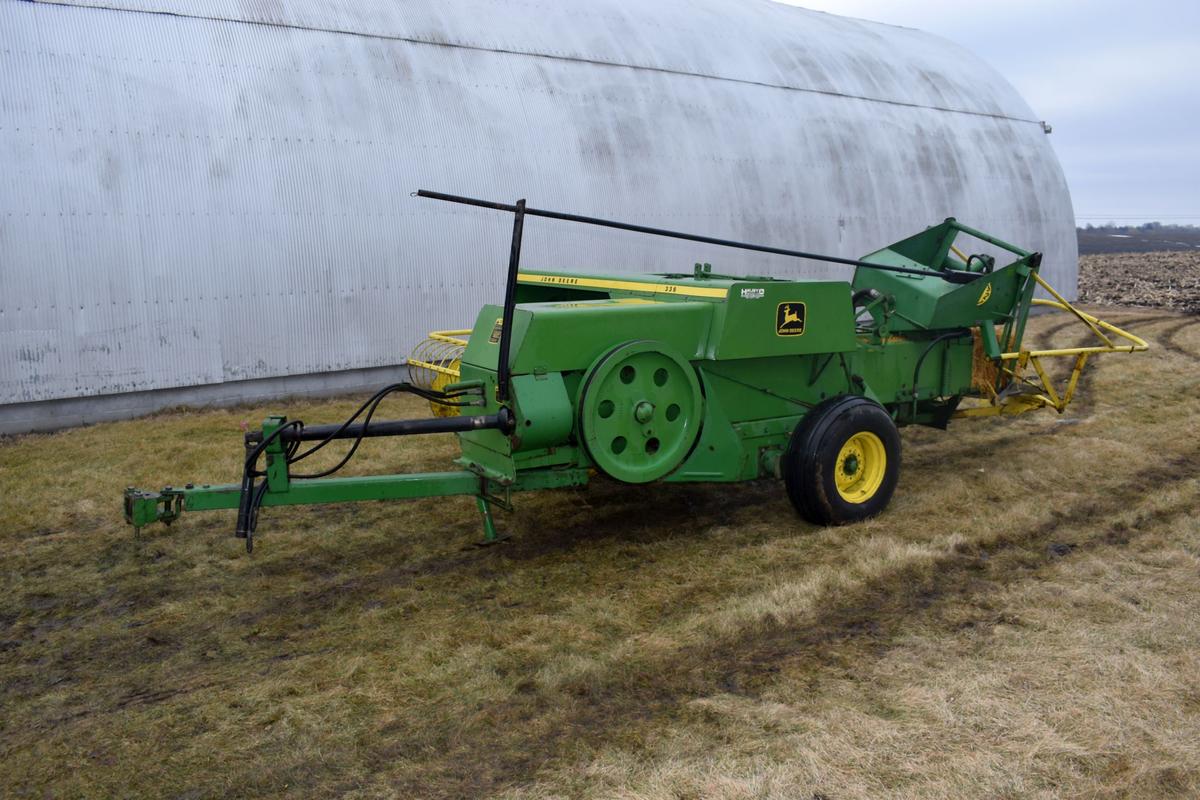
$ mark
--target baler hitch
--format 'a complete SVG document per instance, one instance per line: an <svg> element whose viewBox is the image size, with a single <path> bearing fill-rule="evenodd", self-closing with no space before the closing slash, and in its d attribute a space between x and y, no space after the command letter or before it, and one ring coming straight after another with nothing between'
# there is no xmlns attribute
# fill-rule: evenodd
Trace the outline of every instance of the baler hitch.
<svg viewBox="0 0 1200 800"><path fill-rule="evenodd" d="M342 424L305 427L302 421L276 416L267 418L261 430L245 434L246 455L241 485L236 487L238 515L235 537L246 539L247 551L252 551L259 510L272 493L287 494L301 482L326 477L340 470L350 459L364 438L487 430L510 433L514 425L512 412L503 406L494 414L429 418L425 419L371 421L381 400L395 392L413 393L433 403L461 407L476 404L473 400L463 398L479 397L481 389L478 385L458 384L442 392L426 390L407 383L398 383L380 390ZM188 485L183 488L164 487L161 492L146 492L128 487L123 498L126 522L138 528L155 521L171 524L186 508L225 507L234 486ZM294 474L289 467L316 452L333 440L353 440L353 444L344 457L333 467L312 474ZM440 491L446 487L430 486L426 493L433 495L464 493L459 481L450 481L453 491ZM456 473L434 473L426 475L404 476L418 480L424 478L437 485ZM488 509L483 507L485 532L494 540L495 534ZM475 487L480 498L489 497L489 490L485 483ZM324 502L310 499L302 491L294 502ZM301 453L299 448L302 442L318 442ZM475 483L481 481L474 473L463 473ZM259 469L259 459L265 455L267 468ZM369 496L350 496L345 499L374 499ZM364 422L353 421L365 413Z"/></svg>

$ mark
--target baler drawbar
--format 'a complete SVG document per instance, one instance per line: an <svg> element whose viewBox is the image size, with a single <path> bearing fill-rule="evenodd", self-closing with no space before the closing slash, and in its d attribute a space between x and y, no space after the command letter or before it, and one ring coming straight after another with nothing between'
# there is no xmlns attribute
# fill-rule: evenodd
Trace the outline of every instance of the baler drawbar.
<svg viewBox="0 0 1200 800"><path fill-rule="evenodd" d="M514 220L503 304L483 306L472 329L432 333L409 360L410 381L382 387L341 424L313 425L272 415L246 437L241 483L125 490L124 515L135 528L176 520L184 511L238 509L235 533L251 551L260 509L269 506L473 495L483 520L484 544L498 541L491 506L509 509L513 492L585 485L597 472L622 482L728 482L780 477L800 516L819 525L850 523L876 515L887 506L900 474L900 425L918 424L946 428L951 419L1068 407L1087 359L1096 353L1146 351L1144 340L1077 309L1040 278L1041 257L951 219L856 260L532 208L421 190L417 196L512 213ZM800 280L718 274L702 263L685 273L591 275L521 269L524 217L535 216L855 267L852 281ZM348 463L366 438L456 432L462 450L455 470L431 473L330 477ZM1071 313L1099 339L1093 346L1048 350L1023 348L1026 320L1034 304ZM381 402L395 393L412 393L429 402L435 415L429 419L374 420ZM307 474L293 468L334 441L353 442L335 466ZM1042 358L1075 357L1058 388L1043 367ZM964 253L961 240L980 241L989 252ZM1040 286L1054 299L1032 297Z"/></svg>

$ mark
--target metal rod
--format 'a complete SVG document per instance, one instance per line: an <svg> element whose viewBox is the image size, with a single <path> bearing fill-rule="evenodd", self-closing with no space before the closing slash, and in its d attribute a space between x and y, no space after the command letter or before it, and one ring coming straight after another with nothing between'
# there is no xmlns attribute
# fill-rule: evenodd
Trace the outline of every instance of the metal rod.
<svg viewBox="0 0 1200 800"><path fill-rule="evenodd" d="M522 214L574 222L728 247L892 272L947 278L946 274L939 271L884 265L865 261L818 254L801 251L716 238L568 213L550 211L522 206ZM426 190L418 190L416 196L502 211L516 212L518 206Z"/></svg>
<svg viewBox="0 0 1200 800"><path fill-rule="evenodd" d="M1022 258L1033 255L1033 253L1006 242L988 234L960 223L952 217L946 220L951 223L953 227L959 231L1010 252Z"/></svg>
<svg viewBox="0 0 1200 800"><path fill-rule="evenodd" d="M513 208L514 218L510 257L507 275L499 346L497 376L497 397L500 402L506 402L509 398L510 366L510 351L513 319L515 311L517 277L519 270L524 218L526 210L526 199L519 199Z"/></svg>
<svg viewBox="0 0 1200 800"><path fill-rule="evenodd" d="M384 420L353 424L343 427L337 424L311 426L300 428L288 428L280 431L279 438L282 442L323 440L327 438L348 439L405 435L456 432L487 429L510 430L512 422L512 416L508 409L502 409L498 414L407 420ZM261 432L254 432L247 435L247 442L261 441Z"/></svg>

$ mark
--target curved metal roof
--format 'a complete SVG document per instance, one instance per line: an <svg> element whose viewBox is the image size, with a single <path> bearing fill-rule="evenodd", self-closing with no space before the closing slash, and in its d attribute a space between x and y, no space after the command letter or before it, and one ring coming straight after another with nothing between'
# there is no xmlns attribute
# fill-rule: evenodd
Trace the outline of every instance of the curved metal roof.
<svg viewBox="0 0 1200 800"><path fill-rule="evenodd" d="M236 0L163 0L92 2L85 0L53 0L63 5L160 13L211 21L232 21L434 45L626 67L970 113L1037 121L1025 103L1008 84L959 47L920 31L802 9L763 0L659 0L649 3L631 3L626 0L589 0L585 2L511 2L507 0L457 0L451 3L243 2Z"/></svg>
<svg viewBox="0 0 1200 800"><path fill-rule="evenodd" d="M52 4L0 1L0 279L0 405L398 364L427 328L460 326L501 290L508 219L415 199L408 192L421 187L506 200L527 196L533 205L844 256L859 256L949 216L1045 253L1045 274L1073 291L1076 253L1070 200L1061 170L1037 118L1007 82L969 52L928 34L764 2L520 3L469 0L387 3L160 0ZM707 260L722 272L848 276L838 268L536 220L526 229L527 266L597 272L676 270Z"/></svg>

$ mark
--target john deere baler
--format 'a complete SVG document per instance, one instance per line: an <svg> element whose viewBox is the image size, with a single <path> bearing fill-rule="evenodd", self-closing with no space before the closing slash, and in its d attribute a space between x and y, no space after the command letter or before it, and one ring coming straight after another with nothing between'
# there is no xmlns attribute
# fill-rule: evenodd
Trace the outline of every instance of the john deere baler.
<svg viewBox="0 0 1200 800"><path fill-rule="evenodd" d="M631 485L654 481L727 482L780 477L800 515L818 525L850 523L882 512L896 487L900 464L899 425L919 424L945 428L953 417L1016 413L1044 406L1064 410L1089 354L1146 349L1144 342L1073 308L1038 276L1041 257L950 219L860 259L845 259L536 209L422 191L425 197L512 212L514 228L504 303L482 307L471 330L437 333L410 364L417 380L384 387L343 424L312 426L276 415L246 437L246 462L240 483L125 491L125 516L135 526L174 521L184 510L239 509L236 533L251 545L260 508L278 505L472 495L484 518L485 542L497 539L490 506L508 507L513 492L584 484L596 473ZM524 216L534 215L853 266L851 281L821 281L718 274L705 263L678 273L593 275L525 269L519 264ZM462 451L452 470L435 473L330 478L369 437L456 431ZM1072 312L1101 339L1097 346L1047 352L1022 349L1025 322L1034 302ZM375 420L380 401L393 392L412 392L429 400L437 414L428 420ZM306 474L297 465L318 449L349 440L347 456L332 469ZM1060 394L1039 362L1051 354L1076 357ZM1006 254L1001 265L988 253L966 254L960 242ZM1055 300L1033 300L1039 284L1054 294Z"/></svg>

